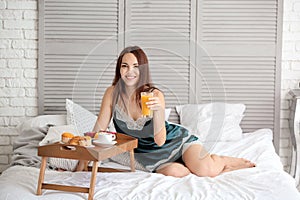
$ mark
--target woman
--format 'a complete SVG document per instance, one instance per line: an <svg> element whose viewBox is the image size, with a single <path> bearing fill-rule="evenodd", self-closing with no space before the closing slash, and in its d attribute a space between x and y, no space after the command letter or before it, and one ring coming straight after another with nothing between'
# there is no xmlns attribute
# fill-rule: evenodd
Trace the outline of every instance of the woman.
<svg viewBox="0 0 300 200"><path fill-rule="evenodd" d="M138 147L135 151L135 157L136 161L144 166L147 170L165 175L177 177L183 177L191 173L200 176L205 176L214 177L224 172L238 169L254 167L255 165L249 161L241 158L236 158L216 155L207 153L196 137L192 135L183 127L165 122L164 117L165 102L163 93L152 85L150 77L147 57L143 50L137 46L124 48L117 61L115 75L112 86L107 88L102 101L101 108L93 131L106 130L112 117L117 132L123 133L138 138ZM142 117L141 104L140 102L141 98L140 93L144 91L150 91L155 94L147 103L148 108L153 111L153 117ZM77 169L82 170L83 165L81 161Z"/></svg>

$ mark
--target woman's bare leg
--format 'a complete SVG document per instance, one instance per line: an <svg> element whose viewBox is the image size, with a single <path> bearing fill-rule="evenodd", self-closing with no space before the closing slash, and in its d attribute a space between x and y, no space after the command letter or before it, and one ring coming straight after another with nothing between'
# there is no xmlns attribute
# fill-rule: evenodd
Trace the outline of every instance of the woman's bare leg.
<svg viewBox="0 0 300 200"><path fill-rule="evenodd" d="M182 164L180 163L173 162L171 163L167 163L157 168L156 173L160 173L166 175L166 176L183 177L189 174L190 174L190 170Z"/></svg>
<svg viewBox="0 0 300 200"><path fill-rule="evenodd" d="M250 161L243 158L239 158L224 156L218 156L225 160L226 165L223 171L224 172L226 172L235 170L239 169L246 168L245 166L249 166L248 168L251 167L255 167L255 164Z"/></svg>
<svg viewBox="0 0 300 200"><path fill-rule="evenodd" d="M79 161L75 170L76 171L82 171L87 170L88 161L80 160Z"/></svg>
<svg viewBox="0 0 300 200"><path fill-rule="evenodd" d="M190 171L195 174L199 176L205 176L214 177L222 173L222 172L226 172L239 169L254 167L256 165L245 159L241 158L237 158L225 156L220 156L212 154L209 154L202 146L198 144L193 144L195 145L192 145L184 152L183 157L185 164Z"/></svg>

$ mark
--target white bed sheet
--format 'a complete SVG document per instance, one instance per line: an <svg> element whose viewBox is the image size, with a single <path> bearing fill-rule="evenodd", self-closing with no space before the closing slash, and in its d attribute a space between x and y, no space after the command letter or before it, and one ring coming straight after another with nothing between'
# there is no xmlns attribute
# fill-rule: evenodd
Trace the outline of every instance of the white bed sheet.
<svg viewBox="0 0 300 200"><path fill-rule="evenodd" d="M228 200L239 199L273 200L280 199L296 200L300 199L300 195L295 185L295 181L288 173L284 172L279 156L275 152L272 142L272 132L268 129L261 129L252 133L246 133L241 141L237 142L220 142L216 144L205 144L214 153L225 155L243 157L249 159L257 164L257 168L245 169L224 173L214 178L204 177L198 177L192 174L182 178L167 177L160 174L143 172L127 173L98 173L95 191L94 199L126 199L130 200L135 199L151 199L155 200L160 199L207 199L211 200L220 199L224 199ZM27 199L56 200L68 200L87 199L87 194L48 190L43 190L42 196L35 195L39 172L39 169L31 167L14 166L4 171L0 178L0 200L9 199L23 200ZM84 186L89 186L90 172L66 172L46 171L45 181L51 183L55 183Z"/></svg>

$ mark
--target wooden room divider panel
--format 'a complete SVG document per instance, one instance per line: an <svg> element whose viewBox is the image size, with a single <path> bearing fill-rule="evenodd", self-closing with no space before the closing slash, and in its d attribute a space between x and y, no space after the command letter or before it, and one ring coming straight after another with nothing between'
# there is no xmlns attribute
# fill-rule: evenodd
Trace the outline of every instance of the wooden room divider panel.
<svg viewBox="0 0 300 200"><path fill-rule="evenodd" d="M173 0L169 1L153 0L90 0L86 1L74 0L41 0L39 4L39 114L60 114L65 112L65 99L70 98L96 114L99 110L100 104L105 88L111 85L114 74L116 59L120 51L125 47L131 45L139 45L145 50L149 58L150 66L154 83L165 92L166 100L166 106L173 109L169 120L178 123L178 117L175 112L174 106L179 104L216 102L239 103L244 103L247 107L244 118L241 124L244 132L248 132L260 128L271 128L274 132L274 143L277 150L279 145L280 121L280 72L282 17L282 0Z"/></svg>

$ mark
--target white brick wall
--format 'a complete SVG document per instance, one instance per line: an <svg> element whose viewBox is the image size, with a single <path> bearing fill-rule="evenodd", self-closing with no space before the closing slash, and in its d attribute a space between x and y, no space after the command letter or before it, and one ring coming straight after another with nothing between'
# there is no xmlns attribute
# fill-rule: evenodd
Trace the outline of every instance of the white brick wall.
<svg viewBox="0 0 300 200"><path fill-rule="evenodd" d="M16 126L27 119L37 115L37 48L38 44L37 35L37 0L0 0L0 172L7 168L11 158L13 141L18 134L15 128Z"/></svg>
<svg viewBox="0 0 300 200"><path fill-rule="evenodd" d="M287 94L290 89L298 88L300 80L300 16L300 0L284 0L283 26L283 39L282 62L282 74L281 101L282 99L281 107L282 111L281 120L281 141L280 143L281 147L279 152L281 159L285 166L285 169L288 170L289 166L290 155L291 153L289 136L290 130L288 126L288 119L290 103L291 96Z"/></svg>
<svg viewBox="0 0 300 200"><path fill-rule="evenodd" d="M37 24L37 0L0 0L0 172L4 170L8 165L12 149L12 143L17 134L15 126L26 119L37 115L37 47L38 43ZM284 6L283 42L282 69L282 84L281 107L282 111L281 122L281 128L280 155L282 160L287 170L290 154L290 143L289 136L288 117L290 102L290 96L287 94L290 88L297 88L300 80L300 0L286 0Z"/></svg>

